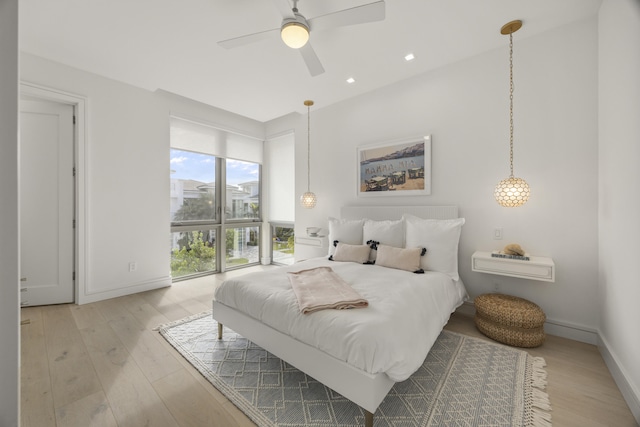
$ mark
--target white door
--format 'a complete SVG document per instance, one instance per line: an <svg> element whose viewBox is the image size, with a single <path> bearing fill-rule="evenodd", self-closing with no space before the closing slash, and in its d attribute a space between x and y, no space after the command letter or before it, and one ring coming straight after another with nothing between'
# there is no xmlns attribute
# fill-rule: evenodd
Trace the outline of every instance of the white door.
<svg viewBox="0 0 640 427"><path fill-rule="evenodd" d="M26 100L20 101L20 127L19 156L20 240L21 306L28 306L74 302L74 178L73 173L74 143L73 106L54 102Z"/></svg>

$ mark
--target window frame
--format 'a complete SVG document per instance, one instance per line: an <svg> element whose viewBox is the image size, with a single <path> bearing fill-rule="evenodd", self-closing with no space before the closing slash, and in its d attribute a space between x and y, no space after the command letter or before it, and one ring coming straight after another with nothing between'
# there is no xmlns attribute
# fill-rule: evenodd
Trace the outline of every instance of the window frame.
<svg viewBox="0 0 640 427"><path fill-rule="evenodd" d="M263 231L263 200L262 196L263 182L263 164L254 161L228 158L198 151L175 147L170 145L169 149L209 155L215 158L215 178L214 201L215 207L213 220L202 220L174 221L170 218L170 234L182 232L214 230L216 234L215 245L216 253L215 270L175 277L172 276L172 282L176 282L242 268L259 265L262 258ZM227 204L231 201L226 200L227 189L226 160L235 160L255 164L258 168L258 218L227 218ZM227 265L226 230L234 228L244 228L246 227L257 228L258 250L258 259L254 262L230 266ZM222 206L226 207L223 212Z"/></svg>

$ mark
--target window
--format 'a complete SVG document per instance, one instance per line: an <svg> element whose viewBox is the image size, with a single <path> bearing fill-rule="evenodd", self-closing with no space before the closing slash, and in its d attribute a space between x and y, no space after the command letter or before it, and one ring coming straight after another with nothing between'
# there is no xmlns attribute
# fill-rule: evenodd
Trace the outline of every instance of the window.
<svg viewBox="0 0 640 427"><path fill-rule="evenodd" d="M260 220L260 165L256 163L229 159L226 160L227 203L229 207L226 211L226 218L230 220Z"/></svg>
<svg viewBox="0 0 640 427"><path fill-rule="evenodd" d="M177 279L216 272L219 266L216 257L216 228L201 227L215 225L217 221L217 208L215 185L216 157L211 155L176 149L170 149L171 180L170 202L171 224L171 270L172 278Z"/></svg>
<svg viewBox="0 0 640 427"><path fill-rule="evenodd" d="M277 264L290 265L294 263L294 231L293 224L275 223L271 223L272 247L272 263Z"/></svg>
<svg viewBox="0 0 640 427"><path fill-rule="evenodd" d="M254 224L261 221L260 200L262 141L228 132L206 125L176 118L171 118L170 172L171 176L170 205L171 223L170 231L171 263L171 276L176 280L223 271L227 269L256 264L260 261L260 225ZM219 154L232 154L245 158L239 159L227 159Z"/></svg>
<svg viewBox="0 0 640 427"><path fill-rule="evenodd" d="M177 279L210 273L217 271L217 265L216 254L217 250L215 229L196 230L175 232L171 233L172 241L171 270L172 278Z"/></svg>
<svg viewBox="0 0 640 427"><path fill-rule="evenodd" d="M261 227L253 224L255 222L261 222L260 199L261 177L261 166L257 163L230 159L226 159L225 167L227 207L225 211L225 221L229 224L233 224L234 228L226 228L226 238L225 242L226 254L226 268L231 268L260 263L260 235Z"/></svg>
<svg viewBox="0 0 640 427"><path fill-rule="evenodd" d="M258 263L260 258L259 246L260 238L260 227L236 227L226 229L226 264L228 267L239 266Z"/></svg>
<svg viewBox="0 0 640 427"><path fill-rule="evenodd" d="M270 223L272 244L271 245L271 259L273 264L292 264L294 260L294 230L295 208L295 140L293 132L269 138L265 146L265 157L268 162L266 169L268 185L267 189L269 196L268 210L267 214Z"/></svg>
<svg viewBox="0 0 640 427"><path fill-rule="evenodd" d="M171 177L171 220L173 224L185 224L204 221L211 222L216 222L216 213L215 168L216 158L210 155L175 149L170 149Z"/></svg>

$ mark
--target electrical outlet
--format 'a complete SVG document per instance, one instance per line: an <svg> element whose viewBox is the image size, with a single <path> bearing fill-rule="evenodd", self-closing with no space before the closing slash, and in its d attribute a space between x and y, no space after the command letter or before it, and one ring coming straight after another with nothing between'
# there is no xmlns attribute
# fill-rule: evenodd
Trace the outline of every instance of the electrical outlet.
<svg viewBox="0 0 640 427"><path fill-rule="evenodd" d="M130 262L129 265L129 272L133 272L137 270L137 263L135 262Z"/></svg>
<svg viewBox="0 0 640 427"><path fill-rule="evenodd" d="M493 238L496 240L502 240L503 236L503 231L502 227L495 227L493 233Z"/></svg>
<svg viewBox="0 0 640 427"><path fill-rule="evenodd" d="M494 291L495 293L499 293L500 291L500 287L499 283L494 283Z"/></svg>

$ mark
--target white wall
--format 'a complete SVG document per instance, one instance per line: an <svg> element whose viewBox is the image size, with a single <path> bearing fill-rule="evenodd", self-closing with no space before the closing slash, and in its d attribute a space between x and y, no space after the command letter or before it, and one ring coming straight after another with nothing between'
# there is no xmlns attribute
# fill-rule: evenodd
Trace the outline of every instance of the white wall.
<svg viewBox="0 0 640 427"><path fill-rule="evenodd" d="M0 426L10 427L19 426L19 357L20 351L19 328L19 265L18 206L18 67L18 0L1 0L0 5L0 79L0 200L0 239L2 243L0 251L0 408Z"/></svg>
<svg viewBox="0 0 640 427"><path fill-rule="evenodd" d="M264 124L164 92L151 92L108 79L28 54L22 53L20 80L86 97L88 116L88 138L86 144L86 175L87 216L86 281L81 290L81 302L85 303L170 285L169 197L169 115L173 114L217 124L222 128L264 139ZM133 261L137 263L137 271L128 272L128 264Z"/></svg>
<svg viewBox="0 0 640 427"><path fill-rule="evenodd" d="M640 282L638 278L637 263L640 258L640 191L640 169L638 165L640 158L640 52L637 42L640 38L640 2L633 0L607 0L602 4L599 14L599 181L600 190L599 213L600 265L598 307L601 313L600 331L605 359L636 418L640 424L640 334L638 330L640 315L637 305L640 300Z"/></svg>
<svg viewBox="0 0 640 427"><path fill-rule="evenodd" d="M504 47L326 108L312 111L313 130L312 141L311 190L318 196L318 206L314 210L296 209L296 233L303 233L305 226L327 224L327 216L338 216L341 205L406 204L456 204L467 221L461 238L460 273L472 297L493 290L496 282L502 292L527 298L539 304L550 320L563 326L547 325L547 331L595 343L598 323L596 296L597 290L597 21L593 18L527 39L527 25L514 35L515 123L515 174L526 179L532 187L532 197L525 206L513 209L499 207L493 197L493 186L509 175L508 37ZM432 196L356 198L356 146L424 134L432 134ZM552 256L557 266L556 283L547 283L472 272L470 258L475 250L496 250L511 242L520 243L530 254ZM296 128L296 193L298 197L306 188L306 140L304 116L292 116L268 123L268 131L274 132L287 128ZM504 229L504 241L493 240L493 227Z"/></svg>

